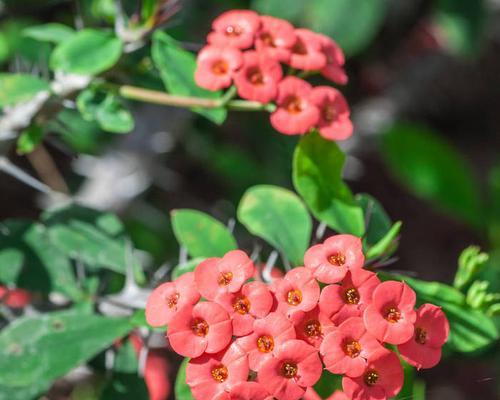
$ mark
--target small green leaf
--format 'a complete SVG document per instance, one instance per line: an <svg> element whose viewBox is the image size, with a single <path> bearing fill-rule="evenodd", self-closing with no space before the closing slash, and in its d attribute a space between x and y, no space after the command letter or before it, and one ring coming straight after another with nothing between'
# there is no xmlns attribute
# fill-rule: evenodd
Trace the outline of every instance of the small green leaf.
<svg viewBox="0 0 500 400"><path fill-rule="evenodd" d="M392 173L417 196L431 201L441 208L479 228L484 225L483 212L479 196L480 190L468 164L457 150L436 134L422 127L406 124L396 124L386 135L383 142L383 154L386 162Z"/></svg>
<svg viewBox="0 0 500 400"><path fill-rule="evenodd" d="M194 75L196 67L196 60L194 55L182 49L176 41L162 31L156 31L153 36L152 55L153 60L168 91L172 94L217 99L221 97L221 92L212 92L199 87L194 80ZM218 124L223 123L227 115L226 108L209 109L195 108L192 110L201 114L207 118Z"/></svg>
<svg viewBox="0 0 500 400"><path fill-rule="evenodd" d="M60 43L71 38L75 35L75 31L69 26L57 23L49 23L45 24L26 27L23 31L24 36L43 42Z"/></svg>
<svg viewBox="0 0 500 400"><path fill-rule="evenodd" d="M17 141L17 153L21 155L27 154L32 152L42 141L44 137L45 133L41 127L37 125L32 125L21 133Z"/></svg>
<svg viewBox="0 0 500 400"><path fill-rule="evenodd" d="M348 233L358 236L362 236L364 232L364 220L362 208L356 203L350 190L341 177L345 156L336 143L323 139L316 131L301 138L299 144L296 148L293 161L293 179L294 187L304 200L315 217L340 233Z"/></svg>
<svg viewBox="0 0 500 400"><path fill-rule="evenodd" d="M395 251L396 246L394 246L395 241L399 233L402 226L402 221L397 221L390 229L382 239L378 242L369 248L366 254L367 259L373 259L381 256L390 254L391 252Z"/></svg>
<svg viewBox="0 0 500 400"><path fill-rule="evenodd" d="M221 257L226 253L231 250L237 249L237 243L233 236L222 223L210 216L198 210L180 209L172 211L171 216L174 233L179 243L186 248L191 257Z"/></svg>
<svg viewBox="0 0 500 400"><path fill-rule="evenodd" d="M54 50L51 56L50 62L50 66L52 70L84 75L95 75L105 71L112 67L119 59L122 53L122 42L112 34L108 32L91 29L83 29L67 40L59 44Z"/></svg>
<svg viewBox="0 0 500 400"><path fill-rule="evenodd" d="M186 384L186 369L189 359L185 358L182 362L179 368L175 383L175 398L181 400L194 400L194 397L192 395L190 387Z"/></svg>
<svg viewBox="0 0 500 400"><path fill-rule="evenodd" d="M138 367L138 361L136 353L131 339L123 341L117 352L113 367L113 371L121 373L137 373Z"/></svg>
<svg viewBox="0 0 500 400"><path fill-rule="evenodd" d="M194 258L185 263L177 265L173 270L171 276L173 281L174 280L176 279L180 276L188 272L192 272L205 258L199 258Z"/></svg>
<svg viewBox="0 0 500 400"><path fill-rule="evenodd" d="M28 101L42 91L49 91L50 89L49 83L35 76L26 74L20 74L0 73L0 107L10 106L19 103Z"/></svg>
<svg viewBox="0 0 500 400"><path fill-rule="evenodd" d="M251 233L265 240L283 253L295 265L302 265L304 253L309 245L312 226L312 221L303 203L293 192L279 187L268 185L258 185L248 189L242 198L238 207L238 219Z"/></svg>
<svg viewBox="0 0 500 400"><path fill-rule="evenodd" d="M132 328L126 319L115 319L81 313L74 310L54 312L32 317L21 317L0 332L0 399L5 400L33 398L38 394L48 389L52 382L77 366L89 360L125 334ZM61 352L61 344L71 344L64 347L65 351ZM19 392L11 397L9 394Z"/></svg>
<svg viewBox="0 0 500 400"><path fill-rule="evenodd" d="M103 130L114 133L127 133L133 130L134 126L134 120L131 114L123 105L115 95L108 94L103 102L98 108L96 114L96 119Z"/></svg>
<svg viewBox="0 0 500 400"><path fill-rule="evenodd" d="M486 264L489 258L488 254L481 252L479 246L470 246L463 250L458 259L458 267L453 284L456 289L462 289L470 283Z"/></svg>

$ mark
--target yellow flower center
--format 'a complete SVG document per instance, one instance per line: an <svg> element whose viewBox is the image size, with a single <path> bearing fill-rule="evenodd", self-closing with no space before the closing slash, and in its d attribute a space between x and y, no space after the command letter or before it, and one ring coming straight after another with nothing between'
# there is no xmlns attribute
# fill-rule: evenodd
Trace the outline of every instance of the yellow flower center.
<svg viewBox="0 0 500 400"><path fill-rule="evenodd" d="M219 274L218 281L219 286L227 286L232 281L233 277L233 273L231 272L222 272Z"/></svg>
<svg viewBox="0 0 500 400"><path fill-rule="evenodd" d="M236 298L233 302L233 309L238 313L243 315L249 313L250 309L250 302L247 297L246 297L242 295L237 297Z"/></svg>
<svg viewBox="0 0 500 400"><path fill-rule="evenodd" d="M296 376L298 371L298 368L296 363L291 361L285 361L281 366L281 372L282 376L288 379L290 379Z"/></svg>
<svg viewBox="0 0 500 400"><path fill-rule="evenodd" d="M214 380L220 383L224 382L227 378L228 376L228 372L227 368L223 365L218 365L220 366L215 367L211 370L211 374Z"/></svg>
<svg viewBox="0 0 500 400"><path fill-rule="evenodd" d="M200 318L196 318L192 321L191 328L192 330L197 336L204 337L208 334L209 327L206 321Z"/></svg>
<svg viewBox="0 0 500 400"><path fill-rule="evenodd" d="M287 303L293 306L295 306L299 305L302 301L302 294L300 290L296 289L291 289L293 290L288 291L286 299Z"/></svg>
<svg viewBox="0 0 500 400"><path fill-rule="evenodd" d="M364 373L364 381L367 386L374 386L377 382L379 378L379 374L374 370L370 370Z"/></svg>
<svg viewBox="0 0 500 400"><path fill-rule="evenodd" d="M304 332L306 336L311 337L317 337L321 336L322 330L320 322L317 320L311 320L307 322L306 323L304 327Z"/></svg>
<svg viewBox="0 0 500 400"><path fill-rule="evenodd" d="M259 351L263 353L267 353L271 352L274 348L274 341L272 337L267 335L261 335L257 340L257 347Z"/></svg>

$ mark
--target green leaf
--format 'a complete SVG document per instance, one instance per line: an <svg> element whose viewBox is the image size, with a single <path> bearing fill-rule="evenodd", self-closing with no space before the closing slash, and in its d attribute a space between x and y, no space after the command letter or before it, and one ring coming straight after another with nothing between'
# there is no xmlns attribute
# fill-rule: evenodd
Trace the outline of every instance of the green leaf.
<svg viewBox="0 0 500 400"><path fill-rule="evenodd" d="M305 27L330 36L337 41L348 55L355 55L367 47L378 32L384 20L388 8L386 0L310 0L306 1L300 0L288 0L285 7L281 0L252 0L252 7L262 13L286 19L301 27Z"/></svg>
<svg viewBox="0 0 500 400"><path fill-rule="evenodd" d="M75 205L65 207L52 210L43 213L42 218L47 226L49 237L56 247L68 257L79 260L92 267L102 267L118 272L123 273L127 264L127 252L126 239L122 223L115 215Z"/></svg>
<svg viewBox="0 0 500 400"><path fill-rule="evenodd" d="M458 259L458 267L453 284L456 289L462 289L472 282L472 281L486 264L489 257L487 253L481 252L479 246L470 246L463 250Z"/></svg>
<svg viewBox="0 0 500 400"><path fill-rule="evenodd" d="M299 144L296 148L293 161L293 179L294 187L301 196L315 217L340 233L348 233L358 236L362 236L364 232L364 220L362 208L356 203L350 190L341 177L345 156L336 143L322 138L316 131L301 138Z"/></svg>
<svg viewBox="0 0 500 400"><path fill-rule="evenodd" d="M216 99L221 97L221 91L212 92L199 87L194 80L194 75L196 67L196 60L194 55L182 49L175 40L163 32L157 31L153 34L152 56L153 60L168 91L173 94L180 95ZM197 112L209 119L215 123L219 124L223 123L227 115L226 108L209 109L195 108L192 110Z"/></svg>
<svg viewBox="0 0 500 400"><path fill-rule="evenodd" d="M342 390L342 375L336 375L331 373L325 369L322 374L320 379L318 381L314 386L314 389L320 397L322 399L326 399L330 396L337 390Z"/></svg>
<svg viewBox="0 0 500 400"><path fill-rule="evenodd" d="M49 83L35 76L26 74L20 74L0 73L0 107L10 106L19 103L28 101L34 97L34 96L43 91L49 91L50 89Z"/></svg>
<svg viewBox="0 0 500 400"><path fill-rule="evenodd" d="M108 94L103 102L97 110L96 115L96 119L103 130L114 133L128 133L134 129L134 120L129 110L126 109L116 96Z"/></svg>
<svg viewBox="0 0 500 400"><path fill-rule="evenodd" d="M393 174L416 195L424 199L431 201L439 207L462 219L476 227L481 227L484 223L481 204L479 196L480 192L470 167L457 150L443 139L434 133L422 127L406 124L396 124L386 135L383 142L383 155L388 166Z"/></svg>
<svg viewBox="0 0 500 400"><path fill-rule="evenodd" d="M7 220L0 224L0 281L5 283L15 285L33 291L42 291L47 293L54 291L62 293L74 300L81 299L82 293L76 282L71 265L67 257L59 252L57 248L51 243L46 229L43 225L29 221L21 220Z"/></svg>
<svg viewBox="0 0 500 400"><path fill-rule="evenodd" d="M137 357L132 341L129 339L124 341L119 348L116 355L113 367L113 371L123 373L137 373L138 367L138 361Z"/></svg>
<svg viewBox="0 0 500 400"><path fill-rule="evenodd" d="M32 125L21 133L17 141L17 153L21 155L27 154L32 152L42 141L44 137L45 133L43 129L38 125Z"/></svg>
<svg viewBox="0 0 500 400"><path fill-rule="evenodd" d="M312 222L306 208L302 202L293 192L276 186L266 185L259 185L250 188L246 191L239 204L237 213L239 221L253 234L265 240L283 253L295 265L302 265L304 253L309 245L312 226Z"/></svg>
<svg viewBox="0 0 500 400"><path fill-rule="evenodd" d="M366 254L367 259L373 259L379 257L388 255L395 251L397 244L396 239L399 234L402 225L402 221L397 221L390 229L382 239L378 242L369 248Z"/></svg>
<svg viewBox="0 0 500 400"><path fill-rule="evenodd" d="M59 44L54 50L51 56L50 63L51 69L64 72L85 75L95 75L107 70L117 63L122 53L122 42L117 38L108 32L91 29L83 29L67 40Z"/></svg>
<svg viewBox="0 0 500 400"><path fill-rule="evenodd" d="M25 317L18 319L0 332L0 400L17 400L31 398L48 389L52 382L82 363L90 359L110 345L117 339L125 335L131 328L128 321L123 319L115 319L94 315L85 314L72 310L49 313L32 317ZM67 344L61 352L61 344Z"/></svg>
<svg viewBox="0 0 500 400"><path fill-rule="evenodd" d="M180 209L171 211L172 225L174 233L179 243L186 248L191 257L221 257L226 253L231 250L237 249L237 243L233 236L222 223L210 216L200 211L187 209Z"/></svg>
<svg viewBox="0 0 500 400"><path fill-rule="evenodd" d="M467 0L437 0L434 12L434 22L438 28L444 44L452 53L463 56L470 56L478 53L481 48L481 44L485 38L488 13L484 0L477 0L473 1Z"/></svg>
<svg viewBox="0 0 500 400"><path fill-rule="evenodd" d="M206 258L200 257L196 258L194 258L185 263L177 265L173 270L171 276L172 280L176 279L180 276L188 272L191 272Z"/></svg>
<svg viewBox="0 0 500 400"><path fill-rule="evenodd" d="M175 383L175 398L181 400L194 400L194 397L192 395L190 387L186 383L186 369L189 359L185 358L182 362L179 368Z"/></svg>
<svg viewBox="0 0 500 400"><path fill-rule="evenodd" d="M24 36L43 42L49 42L57 44L69 39L75 35L75 31L69 26L57 23L49 23L45 24L26 27L23 31Z"/></svg>

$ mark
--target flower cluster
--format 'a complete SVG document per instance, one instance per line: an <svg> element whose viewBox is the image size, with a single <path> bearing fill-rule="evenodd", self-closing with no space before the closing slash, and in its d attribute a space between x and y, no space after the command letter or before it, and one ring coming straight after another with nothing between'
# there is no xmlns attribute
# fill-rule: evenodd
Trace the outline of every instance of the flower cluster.
<svg viewBox="0 0 500 400"><path fill-rule="evenodd" d="M287 21L269 16L261 16L250 10L231 10L217 17L212 24L212 31L207 38L208 44L199 52L195 80L198 85L209 90L218 90L229 87L234 83L241 98L262 103L276 102L276 109L271 115L271 123L275 129L284 134L291 135L303 134L316 127L322 136L330 140L346 140L352 133L353 128L350 119L350 112L346 101L339 91L329 86L312 87L309 83L293 74L298 70L304 75L318 72L328 79L338 84L344 84L348 81L344 69L344 55L338 45L329 37L304 29L296 29ZM282 63L289 66L290 75L284 77Z"/></svg>
<svg viewBox="0 0 500 400"><path fill-rule="evenodd" d="M294 400L309 396L325 368L332 373L342 375L343 393L336 393L334 398L364 399L385 399L396 395L403 385L403 370L399 356L387 348L388 344L396 346L400 357L417 368L430 368L437 364L441 356L441 348L447 339L449 329L447 319L439 307L427 303L415 310L416 294L405 282L393 281L381 282L375 273L363 268L365 260L360 239L350 235L335 235L307 250L304 257L304 266L291 269L284 276L275 275L269 284L253 279L256 269L250 258L241 250L231 251L221 258L210 258L200 263L193 272L186 273L173 282L164 283L153 291L146 308L146 318L155 327L168 325L167 337L173 350L183 356L191 358L187 367L187 383L196 399L263 399Z"/></svg>

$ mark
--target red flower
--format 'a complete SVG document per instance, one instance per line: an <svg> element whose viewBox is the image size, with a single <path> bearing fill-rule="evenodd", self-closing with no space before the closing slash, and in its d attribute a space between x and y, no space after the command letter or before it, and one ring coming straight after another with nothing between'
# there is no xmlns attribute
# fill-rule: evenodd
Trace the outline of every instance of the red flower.
<svg viewBox="0 0 500 400"><path fill-rule="evenodd" d="M308 312L298 311L291 315L290 319L294 325L297 339L303 340L309 344L319 349L320 346L325 336L330 332L334 330L334 325L324 314L320 313L319 308L317 307Z"/></svg>
<svg viewBox="0 0 500 400"><path fill-rule="evenodd" d="M228 345L232 337L232 327L230 318L226 311L218 304L211 302L202 302L192 306L187 306L181 309L172 319L169 325L167 334L170 344L175 352L186 357L197 357L205 352L210 353L216 353L220 351Z"/></svg>
<svg viewBox="0 0 500 400"><path fill-rule="evenodd" d="M311 85L305 81L296 77L290 76L283 79L278 85L277 108L271 115L270 120L273 127L280 132L289 135L303 134L307 132L316 125L319 119L319 109L311 102L310 97L312 89Z"/></svg>
<svg viewBox="0 0 500 400"><path fill-rule="evenodd" d="M344 377L342 381L343 390L349 399L356 400L383 400L395 396L402 388L404 376L403 369L397 355L390 351L384 349L372 355L368 363L366 371L361 376L356 378Z"/></svg>
<svg viewBox="0 0 500 400"><path fill-rule="evenodd" d="M278 306L277 311L285 314L289 316L297 311L302 311L306 312L315 308L318 303L320 292L320 288L317 282L313 277L310 271L303 267L297 267L287 272L283 279L276 282L275 295L278 302Z"/></svg>
<svg viewBox="0 0 500 400"><path fill-rule="evenodd" d="M199 53L197 59L197 67L194 78L197 85L208 90L214 91L231 86L234 73L241 65L242 61L242 55L240 51L231 47L205 46Z"/></svg>
<svg viewBox="0 0 500 400"><path fill-rule="evenodd" d="M10 289L4 286L0 286L0 304L3 303L7 306L14 309L21 309L25 307L32 302L32 295L30 292L23 289Z"/></svg>
<svg viewBox="0 0 500 400"><path fill-rule="evenodd" d="M415 325L415 332L413 336L409 341L398 346L399 353L405 361L419 369L431 368L438 364L441 357L441 348L447 340L449 333L449 323L444 313L440 307L430 304L423 304L417 311L417 315Z"/></svg>
<svg viewBox="0 0 500 400"><path fill-rule="evenodd" d="M288 64L294 68L304 70L320 70L326 66L327 60L322 48L322 39L315 33L306 29L296 29L295 32L297 39L291 50L292 50Z"/></svg>
<svg viewBox="0 0 500 400"><path fill-rule="evenodd" d="M322 50L326 57L326 66L320 71L323 76L328 79L335 83L343 85L348 82L348 78L343 68L345 61L344 55L341 49L334 40L327 36L318 33L322 46Z"/></svg>
<svg viewBox="0 0 500 400"><path fill-rule="evenodd" d="M326 400L350 400L345 393L339 390L336 390L333 394L329 396Z"/></svg>
<svg viewBox="0 0 500 400"><path fill-rule="evenodd" d="M353 131L353 126L350 117L350 113L348 105L342 94L337 90L328 86L318 86L313 89L311 95L311 101L320 109L320 116L318 124L319 133L326 139L331 140L344 140L350 137Z"/></svg>
<svg viewBox="0 0 500 400"><path fill-rule="evenodd" d="M257 34L255 42L255 47L259 52L264 51L266 56L282 62L288 62L291 54L291 49L297 39L294 28L289 22L282 19L276 18L269 16L260 16L261 27Z"/></svg>
<svg viewBox="0 0 500 400"><path fill-rule="evenodd" d="M229 400L273 400L273 397L269 393L265 387L265 386L256 382L240 382L232 387L231 392L229 395Z"/></svg>
<svg viewBox="0 0 500 400"><path fill-rule="evenodd" d="M191 271L182 275L173 282L167 282L161 285L154 290L149 297L147 303L145 313L148 324L154 327L159 327L167 325L179 309L186 305L193 305L199 300L200 296L194 283L194 275Z"/></svg>
<svg viewBox="0 0 500 400"><path fill-rule="evenodd" d="M255 318L263 318L269 313L273 305L274 299L272 295L265 284L260 282L251 282L244 285L240 291L236 293L229 293L218 297L216 301L224 307L229 313L232 319L233 335L238 336L243 336L252 333Z"/></svg>
<svg viewBox="0 0 500 400"><path fill-rule="evenodd" d="M215 19L212 24L213 32L210 33L207 38L208 43L220 46L230 46L242 49L251 47L254 41L254 36L260 25L260 20L258 14L249 10L231 10L222 14Z"/></svg>
<svg viewBox="0 0 500 400"><path fill-rule="evenodd" d="M363 267L365 259L362 250L362 244L360 239L352 235L345 234L341 235L336 235L329 238L322 244L315 245L308 249L304 257L304 265L311 270L319 281L325 283L336 283L342 280L345 276L348 270L358 269Z"/></svg>
<svg viewBox="0 0 500 400"><path fill-rule="evenodd" d="M372 298L372 303L365 309L363 317L367 330L379 340L385 342L393 344L401 344L407 342L414 335L414 324L416 316L414 309L416 298L415 292L407 285L403 282L391 281L387 281L382 283L374 290Z"/></svg>
<svg viewBox="0 0 500 400"><path fill-rule="evenodd" d="M245 99L266 103L272 100L276 97L278 89L278 84L282 77L282 70L280 64L276 61L269 57L264 53L253 51L246 51L243 56L243 66L234 77L239 96Z"/></svg>
<svg viewBox="0 0 500 400"><path fill-rule="evenodd" d="M381 283L375 273L360 268L349 270L340 285L335 284L324 287L321 293L319 303L319 307L322 313L329 317L333 323L337 325L351 317L361 317L364 310L371 301L373 291Z"/></svg>
<svg viewBox="0 0 500 400"><path fill-rule="evenodd" d="M267 359L262 365L258 375L257 380L265 385L274 397L279 400L298 400L303 396L307 388L314 385L319 379L322 373L322 365L317 350L313 347L300 340L290 340L280 345L277 350L275 357Z"/></svg>
<svg viewBox="0 0 500 400"><path fill-rule="evenodd" d="M362 319L357 317L346 320L336 329L325 337L320 349L326 369L335 374L342 374L351 377L358 377L362 375L366 368L369 357L378 350L383 349L379 342L370 334L366 330Z"/></svg>
<svg viewBox="0 0 500 400"><path fill-rule="evenodd" d="M200 400L204 400L213 399L225 392L230 392L235 385L239 383L247 380L249 371L247 355L234 341L228 348L215 354L204 354L200 357L191 359L188 364L186 370L186 382L191 388L192 393L195 399Z"/></svg>
<svg viewBox="0 0 500 400"><path fill-rule="evenodd" d="M225 254L223 258L209 258L199 264L194 271L196 284L201 295L205 298L213 301L220 295L238 292L247 279L253 276L255 268L250 258L242 250L232 250Z"/></svg>
<svg viewBox="0 0 500 400"><path fill-rule="evenodd" d="M273 312L264 318L255 320L252 334L238 339L237 342L248 354L250 368L255 371L259 371L263 363L275 355L277 350L281 344L291 339L295 339L296 335L293 325L286 317L279 313Z"/></svg>

